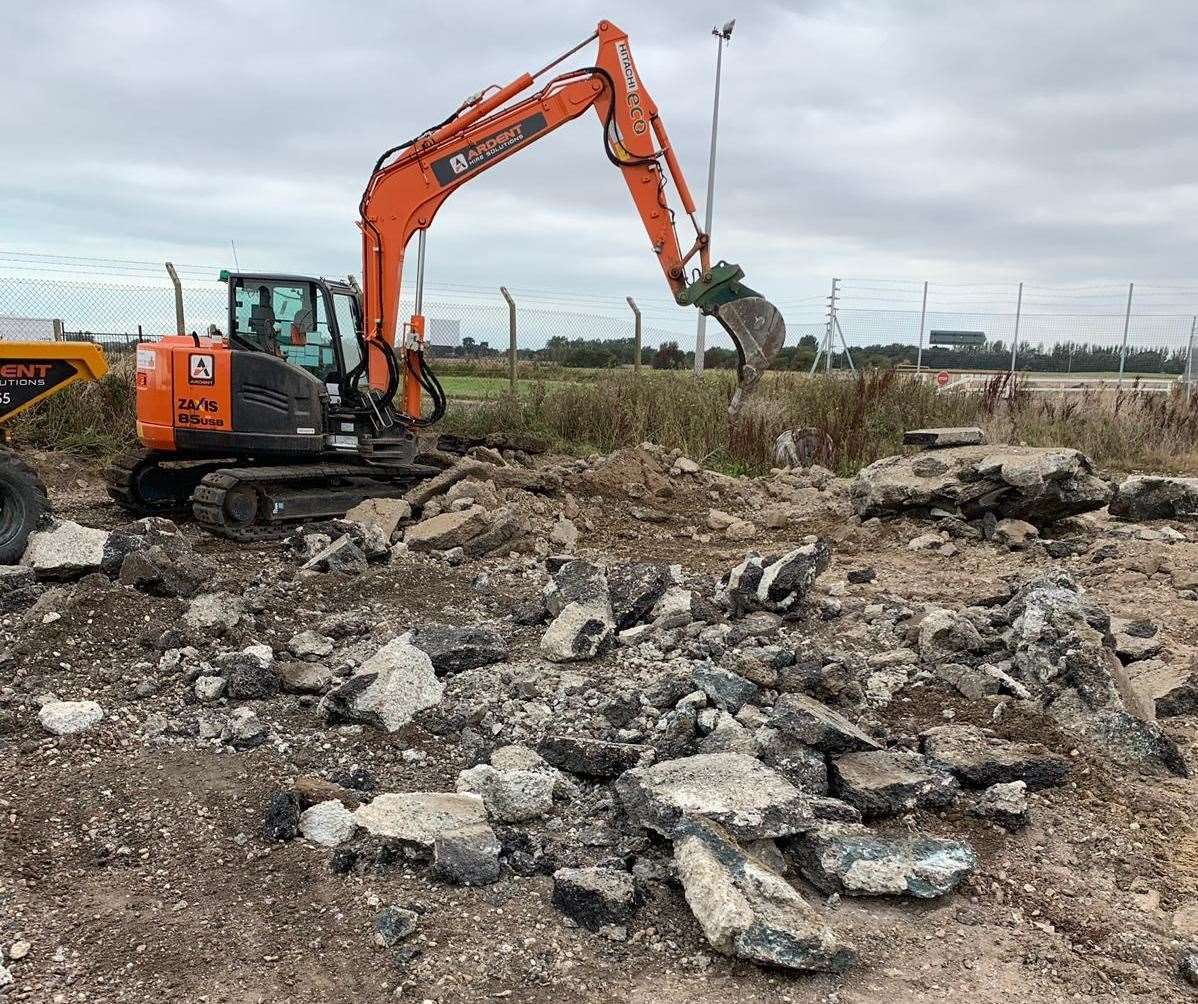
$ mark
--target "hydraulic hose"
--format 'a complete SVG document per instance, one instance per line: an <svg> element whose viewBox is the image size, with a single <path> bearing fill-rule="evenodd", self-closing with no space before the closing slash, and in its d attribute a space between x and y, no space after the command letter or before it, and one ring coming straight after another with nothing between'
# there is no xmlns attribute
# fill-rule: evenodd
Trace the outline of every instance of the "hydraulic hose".
<svg viewBox="0 0 1198 1004"><path fill-rule="evenodd" d="M433 409L429 416L414 419L413 424L419 427L428 427L441 420L444 416L447 409L447 399L443 388L435 374L429 367L422 353L422 363L418 368L409 356L407 363L408 373L418 381L423 390L428 394L433 403Z"/></svg>

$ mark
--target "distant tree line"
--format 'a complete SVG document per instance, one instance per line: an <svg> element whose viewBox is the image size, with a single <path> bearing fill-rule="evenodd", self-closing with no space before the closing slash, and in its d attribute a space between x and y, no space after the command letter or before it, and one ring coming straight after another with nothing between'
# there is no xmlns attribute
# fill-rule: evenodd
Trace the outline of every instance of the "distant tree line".
<svg viewBox="0 0 1198 1004"><path fill-rule="evenodd" d="M574 368L614 368L634 364L635 343L633 338L593 339L552 336L541 349L518 349L519 359ZM1062 342L1047 348L1036 345L1020 346L1016 367L1023 371L1062 373L1118 371L1120 347L1076 342ZM925 346L921 364L928 369L953 369L1004 370L1010 367L1010 347L999 339L977 346ZM1186 348L1128 346L1125 368L1129 372L1172 374L1185 373ZM918 353L917 346L899 342L852 347L853 362L859 367L889 368L900 365L916 365ZM663 370L691 368L695 352L684 350L677 341L670 340L658 346L642 346L641 365ZM813 335L806 335L782 349L773 367L780 370L810 370L820 343ZM496 357L506 354L506 348L493 348L489 343L464 336L460 347L435 346L435 353L441 357L476 358ZM734 369L738 357L734 349L714 347L704 353L704 366L708 369ZM843 352L835 353L836 365L844 365Z"/></svg>
<svg viewBox="0 0 1198 1004"><path fill-rule="evenodd" d="M1061 342L1045 348L1039 345L1020 345L1015 367L1023 371L1057 373L1117 372L1120 364L1120 347L1076 342ZM924 367L931 369L962 369L1005 370L1011 365L1011 347L999 339L980 346L924 347L922 362ZM1129 345L1125 362L1125 371L1180 375L1186 370L1187 349L1166 346L1146 347ZM883 367L917 363L917 346L900 343L872 345L852 348L854 361L857 365Z"/></svg>

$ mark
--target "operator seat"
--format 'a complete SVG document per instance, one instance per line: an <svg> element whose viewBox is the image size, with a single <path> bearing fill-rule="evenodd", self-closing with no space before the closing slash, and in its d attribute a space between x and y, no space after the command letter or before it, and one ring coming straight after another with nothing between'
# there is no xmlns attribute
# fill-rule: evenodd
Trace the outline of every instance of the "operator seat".
<svg viewBox="0 0 1198 1004"><path fill-rule="evenodd" d="M272 304L270 288L263 284L258 290L258 303L252 306L249 322L250 329L264 350L275 355L281 355L275 332L276 318Z"/></svg>

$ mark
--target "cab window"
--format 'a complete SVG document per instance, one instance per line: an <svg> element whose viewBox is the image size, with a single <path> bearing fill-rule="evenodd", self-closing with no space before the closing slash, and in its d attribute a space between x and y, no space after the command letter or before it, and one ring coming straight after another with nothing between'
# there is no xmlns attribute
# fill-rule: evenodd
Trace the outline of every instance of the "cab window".
<svg viewBox="0 0 1198 1004"><path fill-rule="evenodd" d="M361 363L362 355L359 340L361 327L358 317L359 310L356 297L352 294L335 291L333 295L334 309L336 315L338 334L341 344L343 363L346 374L352 371Z"/></svg>
<svg viewBox="0 0 1198 1004"><path fill-rule="evenodd" d="M331 329L323 298L314 283L246 278L239 281L235 292L234 317L235 335L259 350L283 357L289 362L307 370L323 381L331 374L336 380L338 369Z"/></svg>

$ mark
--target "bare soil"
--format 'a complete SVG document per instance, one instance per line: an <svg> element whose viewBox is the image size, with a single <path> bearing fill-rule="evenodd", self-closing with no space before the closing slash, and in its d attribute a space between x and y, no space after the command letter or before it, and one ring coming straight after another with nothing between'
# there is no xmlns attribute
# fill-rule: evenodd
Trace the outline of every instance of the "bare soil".
<svg viewBox="0 0 1198 1004"><path fill-rule="evenodd" d="M392 736L361 726L329 727L309 698L285 695L252 704L274 739L248 752L157 729L157 723L195 712L189 687L167 680L151 694L137 691L159 656L154 640L180 620L186 603L88 580L61 588L50 619L13 612L2 621L0 765L0 948L28 940L28 956L7 962L15 979L6 998L32 1002L376 1002L388 1001L765 1002L880 1004L914 1001L1027 1002L1174 1002L1196 997L1176 975L1178 958L1198 933L1198 782L1126 771L1043 719L1011 710L994 723L994 702L971 702L939 686L907 688L875 716L894 738L954 719L994 727L1001 736L1040 741L1074 760L1068 784L1033 795L1034 824L1015 835L1001 832L960 810L918 815L895 824L970 840L981 866L957 893L935 901L826 900L795 876L796 885L858 950L862 962L842 976L790 974L723 958L709 947L677 886L648 882L645 903L622 943L576 928L550 905L551 877L508 874L484 889L438 884L415 864L378 872L334 874L327 848L265 840L261 825L270 794L300 775L367 767L382 791L452 790L458 771L478 760L474 744L414 725ZM1003 581L1063 566L1113 615L1149 617L1161 627L1169 660L1186 663L1198 647L1198 602L1179 598L1168 571L1198 564L1198 542L1166 544L1117 535L1104 517L1091 520L1091 539L1116 545L1118 557L1095 563L1088 554L1053 563L1041 551L1011 552L981 543L950 557L906 548L921 528L907 521L856 527L819 513L745 543L693 540L709 507L751 512L750 489L681 485L664 497L629 498L623 469L576 488L581 553L601 558L666 560L702 576L725 573L749 548L779 551L813 533L831 534L836 557L816 591L837 588L845 615L800 625L810 642L871 651L860 613L867 604L932 602L956 609L992 594ZM263 641L282 649L290 636L335 612L355 612L396 633L424 622L498 621L541 587L527 560L493 559L456 566L415 556L350 579L335 574L297 578L295 561L277 545L238 546L184 527L198 550L219 564L218 586L235 592L273 581L287 584L286 602L260 612L240 642ZM60 515L108 528L126 520L105 498L96 469L56 454L38 457ZM74 737L48 738L26 707L48 691L63 699L95 699L107 712L102 725ZM389 903L419 911L421 925L402 956L375 943L371 920ZM547 828L571 863L599 863L612 848L586 845L588 820L567 814ZM514 663L535 661L539 628L506 624ZM569 669L600 688L620 669L617 654ZM1165 726L1195 767L1196 720L1174 717ZM845 585L846 571L868 566L878 573L868 585ZM588 790L582 806L602 805L602 791ZM554 518L563 503L558 497L542 503Z"/></svg>

